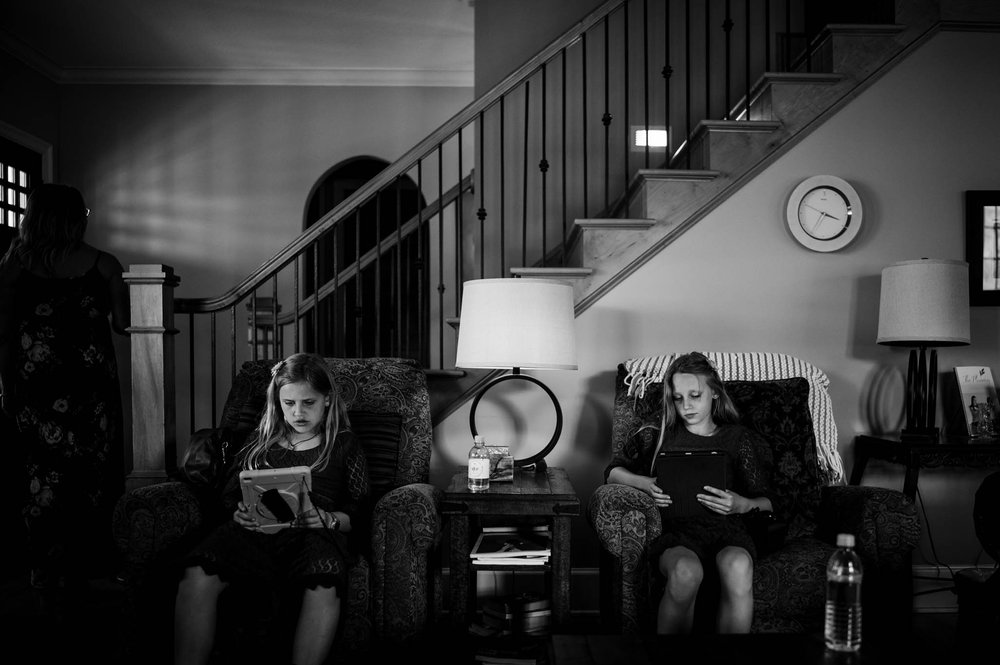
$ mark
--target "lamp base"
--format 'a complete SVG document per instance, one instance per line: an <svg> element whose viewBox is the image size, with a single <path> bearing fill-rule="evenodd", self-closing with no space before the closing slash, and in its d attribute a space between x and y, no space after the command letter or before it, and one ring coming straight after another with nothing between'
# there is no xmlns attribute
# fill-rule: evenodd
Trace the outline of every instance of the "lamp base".
<svg viewBox="0 0 1000 665"><path fill-rule="evenodd" d="M900 437L902 442L911 443L936 443L940 442L940 430L936 427L931 427L927 428L914 428L902 429Z"/></svg>

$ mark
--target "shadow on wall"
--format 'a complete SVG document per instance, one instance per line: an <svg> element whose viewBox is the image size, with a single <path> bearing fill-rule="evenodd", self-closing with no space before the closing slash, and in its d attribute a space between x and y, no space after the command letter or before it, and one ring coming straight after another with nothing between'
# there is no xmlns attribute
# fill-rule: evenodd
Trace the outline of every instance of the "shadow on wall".
<svg viewBox="0 0 1000 665"><path fill-rule="evenodd" d="M860 398L859 413L867 430L875 436L896 434L903 428L905 417L903 398L906 383L904 374L898 366L888 365L878 365L873 368L863 386Z"/></svg>

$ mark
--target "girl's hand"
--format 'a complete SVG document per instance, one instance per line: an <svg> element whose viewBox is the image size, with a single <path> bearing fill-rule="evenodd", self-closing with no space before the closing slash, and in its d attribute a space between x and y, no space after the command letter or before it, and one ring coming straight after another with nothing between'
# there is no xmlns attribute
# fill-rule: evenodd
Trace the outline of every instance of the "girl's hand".
<svg viewBox="0 0 1000 665"><path fill-rule="evenodd" d="M253 530L256 530L259 526L255 518L250 514L248 506L242 501L238 503L237 508L234 512L233 519L236 523L245 528Z"/></svg>
<svg viewBox="0 0 1000 665"><path fill-rule="evenodd" d="M704 506L714 512L723 515L727 515L742 512L738 507L742 497L734 492L705 485L704 489L706 493L700 493L696 495L696 499Z"/></svg>
<svg viewBox="0 0 1000 665"><path fill-rule="evenodd" d="M321 509L317 507L315 507L301 514L296 525L305 528L327 528L333 521L332 513Z"/></svg>
<svg viewBox="0 0 1000 665"><path fill-rule="evenodd" d="M656 479L652 477L643 477L643 486L639 488L649 494L652 498L656 507L663 508L670 506L672 503L671 497L662 491L656 483Z"/></svg>

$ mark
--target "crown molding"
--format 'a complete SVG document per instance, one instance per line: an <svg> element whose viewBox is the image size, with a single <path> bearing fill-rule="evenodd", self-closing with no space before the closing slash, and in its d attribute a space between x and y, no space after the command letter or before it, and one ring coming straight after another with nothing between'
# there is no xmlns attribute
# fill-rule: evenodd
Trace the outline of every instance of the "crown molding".
<svg viewBox="0 0 1000 665"><path fill-rule="evenodd" d="M474 87L474 70L441 70L380 68L236 69L203 69L197 68L175 69L107 68L63 68L11 35L0 31L0 48L57 84L90 85L229 85L296 86L370 86L395 87Z"/></svg>

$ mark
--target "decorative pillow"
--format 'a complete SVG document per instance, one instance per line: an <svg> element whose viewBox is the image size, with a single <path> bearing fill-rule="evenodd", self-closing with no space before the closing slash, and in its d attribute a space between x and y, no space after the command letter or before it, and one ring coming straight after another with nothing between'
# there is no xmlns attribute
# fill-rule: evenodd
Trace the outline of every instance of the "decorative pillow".
<svg viewBox="0 0 1000 665"><path fill-rule="evenodd" d="M813 534L821 491L814 428L808 403L810 383L803 377L767 381L726 381L725 385L740 414L742 424L759 434L767 448L762 458L772 464L771 484L775 499L775 511L789 526L788 538Z"/></svg>
<svg viewBox="0 0 1000 665"><path fill-rule="evenodd" d="M348 411L351 429L358 437L366 455L372 496L372 506L386 493L397 486L397 473L402 423L402 419L399 414L364 411Z"/></svg>

